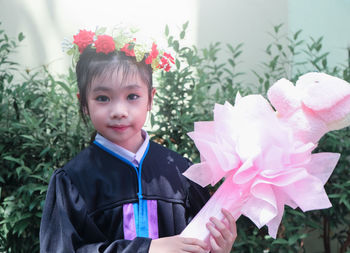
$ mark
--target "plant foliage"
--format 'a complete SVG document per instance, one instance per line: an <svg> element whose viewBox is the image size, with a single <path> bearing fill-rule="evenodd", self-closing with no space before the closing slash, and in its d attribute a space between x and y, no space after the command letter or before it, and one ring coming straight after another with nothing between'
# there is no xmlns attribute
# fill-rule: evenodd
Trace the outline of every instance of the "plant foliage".
<svg viewBox="0 0 350 253"><path fill-rule="evenodd" d="M17 63L10 60L10 54L24 37L20 33L17 40L9 38L4 31L0 30L0 140L0 252L38 252L39 248L38 236L41 214L48 181L53 170L61 166L84 146L87 141L86 127L81 122L77 109L77 102L73 71L63 80L54 77L43 68L37 71L20 71Z"/></svg>

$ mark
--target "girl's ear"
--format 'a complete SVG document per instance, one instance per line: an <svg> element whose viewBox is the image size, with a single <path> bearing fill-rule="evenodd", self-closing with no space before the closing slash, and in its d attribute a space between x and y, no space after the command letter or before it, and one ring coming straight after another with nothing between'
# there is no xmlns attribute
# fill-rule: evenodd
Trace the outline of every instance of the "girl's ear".
<svg viewBox="0 0 350 253"><path fill-rule="evenodd" d="M152 108L153 102L153 100L154 96L156 92L156 89L154 88L152 88L150 99L148 106L147 110L148 109L149 112Z"/></svg>

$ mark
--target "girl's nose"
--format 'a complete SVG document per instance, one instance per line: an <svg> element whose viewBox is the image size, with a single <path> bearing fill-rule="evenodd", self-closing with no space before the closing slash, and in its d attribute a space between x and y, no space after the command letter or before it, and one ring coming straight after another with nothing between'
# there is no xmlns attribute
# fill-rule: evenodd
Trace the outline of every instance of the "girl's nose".
<svg viewBox="0 0 350 253"><path fill-rule="evenodd" d="M127 107L124 103L114 103L116 104L112 104L111 107L110 117L113 118L124 118L128 116Z"/></svg>

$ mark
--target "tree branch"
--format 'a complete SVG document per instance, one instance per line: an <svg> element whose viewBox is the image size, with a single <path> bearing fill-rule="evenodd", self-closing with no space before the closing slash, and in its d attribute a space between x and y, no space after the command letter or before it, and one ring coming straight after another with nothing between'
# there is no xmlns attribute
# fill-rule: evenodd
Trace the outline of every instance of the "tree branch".
<svg viewBox="0 0 350 253"><path fill-rule="evenodd" d="M350 246L350 228L347 233L347 235L348 235L346 240L342 245L340 249L340 253L345 253L347 248Z"/></svg>
<svg viewBox="0 0 350 253"><path fill-rule="evenodd" d="M330 226L328 218L325 215L323 218L323 238L325 253L331 253L330 246Z"/></svg>

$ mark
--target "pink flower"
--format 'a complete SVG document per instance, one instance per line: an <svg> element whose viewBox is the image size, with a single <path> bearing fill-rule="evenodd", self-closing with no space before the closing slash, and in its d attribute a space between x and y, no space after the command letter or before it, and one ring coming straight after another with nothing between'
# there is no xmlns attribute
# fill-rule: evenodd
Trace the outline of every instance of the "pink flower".
<svg viewBox="0 0 350 253"><path fill-rule="evenodd" d="M278 82L273 86L268 94L272 98L274 107L280 110L277 114L267 100L259 95L250 95L242 98L238 96L234 106L226 102L224 105L215 105L214 114L214 121L206 122L196 122L194 132L189 133L201 155L201 163L191 166L183 175L203 186L210 184L214 185L224 176L225 180L202 210L206 210L196 217L182 235L204 239L208 232L199 224L206 224L208 217L218 214L221 207L229 209L236 219L242 214L250 218L259 228L267 224L270 236L275 237L283 215L285 204L293 208L299 207L303 211L330 208L331 204L325 191L324 186L337 164L340 154L332 153L311 153L315 148L320 137L332 128L317 127L322 117L316 117L316 123L314 115L326 115L324 125L342 122L333 129L338 129L349 125L350 121L346 121L350 116L350 93L349 84L344 81L321 74L314 73L302 76L297 83L300 89L296 91L289 85L282 87L286 82ZM314 93L323 86L326 88L323 93ZM342 101L341 108L335 101ZM198 231L199 236L195 235L194 231ZM296 112L299 116L294 118Z"/></svg>
<svg viewBox="0 0 350 253"><path fill-rule="evenodd" d="M80 30L78 34L73 36L74 40L74 42L73 43L77 45L79 49L80 54L84 51L87 46L93 43L93 39L95 35L95 33L90 31L84 30Z"/></svg>
<svg viewBox="0 0 350 253"><path fill-rule="evenodd" d="M106 55L114 51L115 49L115 43L113 37L112 37L108 35L99 35L97 38L96 42L95 40L96 53L101 53L99 52L106 54Z"/></svg>

